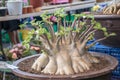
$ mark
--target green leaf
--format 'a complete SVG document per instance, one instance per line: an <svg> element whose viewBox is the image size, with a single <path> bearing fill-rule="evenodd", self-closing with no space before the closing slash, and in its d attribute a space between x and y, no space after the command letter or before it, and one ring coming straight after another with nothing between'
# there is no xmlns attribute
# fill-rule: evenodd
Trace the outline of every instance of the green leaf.
<svg viewBox="0 0 120 80"><path fill-rule="evenodd" d="M108 30L104 27L100 29L104 32L105 32Z"/></svg>
<svg viewBox="0 0 120 80"><path fill-rule="evenodd" d="M116 36L116 33L110 33L112 34L108 34L111 36Z"/></svg>

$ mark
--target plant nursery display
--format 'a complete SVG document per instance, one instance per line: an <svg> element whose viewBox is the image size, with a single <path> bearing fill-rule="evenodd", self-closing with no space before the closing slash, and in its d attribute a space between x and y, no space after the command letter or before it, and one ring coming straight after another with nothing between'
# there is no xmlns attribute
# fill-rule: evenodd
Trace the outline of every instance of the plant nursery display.
<svg viewBox="0 0 120 80"><path fill-rule="evenodd" d="M120 37L119 29L120 31L119 26L120 28L120 22L119 24L120 20L120 2L118 1L117 3L113 2L111 2L113 3L105 7L102 11L103 12L99 12L96 16L95 14L95 20L96 20L101 23L102 26L107 28L107 29L109 33L112 32L116 33L116 36L110 37L102 41L99 42L101 43L108 46L115 47L120 47L120 41L119 43L120 40L119 35ZM97 31L95 35L95 38L98 39L104 37L103 33L101 31Z"/></svg>
<svg viewBox="0 0 120 80"><path fill-rule="evenodd" d="M67 21L66 18L67 15L65 14L64 9L59 9L61 10L57 10L54 14L50 15L49 15L45 13L41 15L42 19L42 21L38 21L34 20L30 23L35 27L35 30L32 30L29 34L26 40L22 43L25 47L29 49L31 44L40 47L41 51L41 54L38 54L28 58L24 58L17 61L13 64L19 67L19 69L14 69L13 72L16 75L26 78L39 80L42 79L48 80L50 79L55 80L59 79L66 80L66 79L73 80L80 79L97 77L105 74L101 74L102 72L107 74L108 73L112 71L117 65L118 63L116 59L110 56L105 55L101 54L92 53L94 54L92 54L87 50L91 47L98 41L104 40L105 39L110 36L114 36L116 34L112 33L108 33L106 28L102 27L99 23L95 21L93 16L92 15L78 14L74 14L74 20L72 21ZM99 31L97 30L102 30L105 35L106 36L88 45L87 44L88 41L93 39L94 32ZM58 27L53 26L54 23L56 23ZM105 78L101 80L110 80L106 78ZM90 24L88 24L88 19L89 21ZM55 30L56 27L56 32Z"/></svg>

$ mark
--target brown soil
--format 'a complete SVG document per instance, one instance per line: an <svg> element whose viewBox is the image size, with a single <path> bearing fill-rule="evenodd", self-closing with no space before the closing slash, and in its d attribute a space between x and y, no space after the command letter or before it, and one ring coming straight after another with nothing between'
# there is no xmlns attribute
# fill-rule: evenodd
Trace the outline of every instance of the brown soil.
<svg viewBox="0 0 120 80"><path fill-rule="evenodd" d="M21 64L18 64L19 69L26 72L37 74L42 74L39 72L35 71L31 69L32 64L34 63L35 59L37 59L37 57L32 57L32 58L25 60L21 62L19 63ZM106 59L98 57L96 58L99 58L100 62L101 63L95 64L94 63L92 68L91 66L91 69L89 71L83 72L86 73L91 72L103 69L109 65L110 64ZM82 73L81 72L81 74L82 74Z"/></svg>

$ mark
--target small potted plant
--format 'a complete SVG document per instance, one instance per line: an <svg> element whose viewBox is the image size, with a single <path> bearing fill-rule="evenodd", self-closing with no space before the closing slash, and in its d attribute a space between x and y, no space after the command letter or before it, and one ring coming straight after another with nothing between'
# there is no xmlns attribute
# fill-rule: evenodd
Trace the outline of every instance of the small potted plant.
<svg viewBox="0 0 120 80"><path fill-rule="evenodd" d="M30 4L31 5L32 5L34 9L40 7L42 7L44 3L44 0L29 0Z"/></svg>
<svg viewBox="0 0 120 80"><path fill-rule="evenodd" d="M22 13L22 7L23 1L21 0L8 0L7 2L7 6L9 15L21 15Z"/></svg>
<svg viewBox="0 0 120 80"><path fill-rule="evenodd" d="M23 14L29 13L33 13L34 11L33 7L34 6L30 5L30 0L24 0L24 4L22 12L23 12Z"/></svg>
<svg viewBox="0 0 120 80"><path fill-rule="evenodd" d="M1 4L0 11L0 16L5 16L7 13L7 7L5 7L5 0L1 0Z"/></svg>

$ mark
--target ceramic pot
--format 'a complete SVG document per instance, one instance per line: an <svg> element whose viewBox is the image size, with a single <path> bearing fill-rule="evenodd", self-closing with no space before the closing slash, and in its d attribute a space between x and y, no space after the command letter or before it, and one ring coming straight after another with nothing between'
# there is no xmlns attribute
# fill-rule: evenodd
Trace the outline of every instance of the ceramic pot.
<svg viewBox="0 0 120 80"><path fill-rule="evenodd" d="M101 44L112 47L120 47L120 15L95 15L95 20L101 23L102 26L107 28L107 29L109 33L114 33L112 32L116 33L116 36L112 36L107 38L107 39L100 41ZM102 31L98 31L96 32L94 37L96 38L94 39L99 39L104 37L104 35Z"/></svg>
<svg viewBox="0 0 120 80"><path fill-rule="evenodd" d="M74 0L69 0L69 3L72 3L73 1Z"/></svg>
<svg viewBox="0 0 120 80"><path fill-rule="evenodd" d="M24 6L23 8L23 12L22 10L23 14L29 13L33 13L34 11L33 6Z"/></svg>
<svg viewBox="0 0 120 80"><path fill-rule="evenodd" d="M44 2L44 0L30 0L30 5L34 6L32 7L35 8L43 6Z"/></svg>
<svg viewBox="0 0 120 80"><path fill-rule="evenodd" d="M8 14L11 15L21 15L22 13L22 6L23 2L21 1L7 1Z"/></svg>
<svg viewBox="0 0 120 80"><path fill-rule="evenodd" d="M28 79L29 80L111 80L110 77L111 79L111 74L114 69L115 69L118 64L118 62L114 57L101 53L93 53L91 54L97 57L100 57L105 59L109 62L107 63L110 63L108 66L100 70L95 71L91 72L84 73L80 74L68 75L52 75L38 74L30 73L23 71L21 71L18 67L17 69L13 69L12 72L17 76ZM30 59L35 57L39 57L40 55L41 54L37 54L35 55L26 57L18 60L13 63L14 66L18 66L22 61Z"/></svg>

